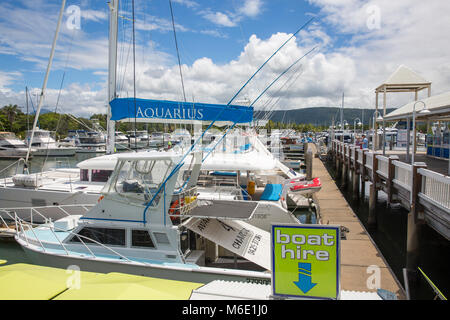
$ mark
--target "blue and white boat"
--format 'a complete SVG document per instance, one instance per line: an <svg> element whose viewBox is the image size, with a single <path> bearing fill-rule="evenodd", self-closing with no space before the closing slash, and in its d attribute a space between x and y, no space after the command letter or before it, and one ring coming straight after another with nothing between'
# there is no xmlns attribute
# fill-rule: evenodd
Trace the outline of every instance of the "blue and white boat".
<svg viewBox="0 0 450 320"><path fill-rule="evenodd" d="M34 263L64 268L74 265L85 271L130 273L156 277L205 283L216 279L268 282L270 278L270 223L301 223L282 205L283 187L277 184L268 184L259 201L243 200L203 200L198 198L197 180L201 167L201 161L193 166L189 180L185 181L180 171L183 157L172 152L156 152L118 154L115 170L104 187L99 202L82 215L69 215L65 218L34 226L16 217L17 230L16 239ZM245 267L225 268L213 258L219 245ZM185 162L193 160L186 157Z"/></svg>

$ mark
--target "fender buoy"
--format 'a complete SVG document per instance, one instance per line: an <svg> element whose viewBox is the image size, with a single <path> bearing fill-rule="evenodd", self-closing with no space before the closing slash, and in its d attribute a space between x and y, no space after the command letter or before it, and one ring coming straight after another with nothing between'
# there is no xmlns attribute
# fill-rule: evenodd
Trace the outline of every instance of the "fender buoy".
<svg viewBox="0 0 450 320"><path fill-rule="evenodd" d="M168 212L172 221L173 222L177 221L178 217L178 215L180 215L179 205L179 201L177 200L176 200L172 202L170 208Z"/></svg>
<svg viewBox="0 0 450 320"><path fill-rule="evenodd" d="M98 202L99 203L103 198L104 200L104 196L103 195L99 197Z"/></svg>

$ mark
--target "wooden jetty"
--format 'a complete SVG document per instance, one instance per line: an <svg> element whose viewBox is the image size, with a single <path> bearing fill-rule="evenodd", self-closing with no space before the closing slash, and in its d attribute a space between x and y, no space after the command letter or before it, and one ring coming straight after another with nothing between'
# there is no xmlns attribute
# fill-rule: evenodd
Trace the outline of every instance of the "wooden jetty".
<svg viewBox="0 0 450 320"><path fill-rule="evenodd" d="M338 188L335 182L329 174L322 161L316 156L312 161L312 173L314 177L320 177L322 184L322 188L320 192L314 194L313 197L318 208L318 214L321 224L340 225L345 231L345 239L341 239L341 284L342 290L361 291L376 291L372 281L375 272L379 272L380 278L380 289L384 289L395 293L399 299L404 299L405 295L403 289L386 262L381 253L358 218L349 205ZM309 144L308 148L315 148L314 144Z"/></svg>
<svg viewBox="0 0 450 320"><path fill-rule="evenodd" d="M450 177L429 169L425 162L417 162L410 164L400 161L398 155L388 155L384 156L379 152L361 148L335 140L333 140L329 152L337 173L341 178L342 188L351 187L355 198L361 196L360 191L364 192L366 183L370 183L369 206L369 216L368 220L369 226L375 226L377 222L377 214L375 207L380 189L387 194L387 205L398 203L408 210L407 243L407 256L406 269L410 272L417 273L418 261L418 247L420 239L420 229L423 224L427 224L450 241ZM359 183L363 184L360 189Z"/></svg>

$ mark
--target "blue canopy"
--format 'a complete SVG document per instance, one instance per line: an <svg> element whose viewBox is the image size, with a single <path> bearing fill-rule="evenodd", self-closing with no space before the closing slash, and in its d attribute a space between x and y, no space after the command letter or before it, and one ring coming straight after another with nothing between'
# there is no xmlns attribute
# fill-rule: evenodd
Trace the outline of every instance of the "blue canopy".
<svg viewBox="0 0 450 320"><path fill-rule="evenodd" d="M160 100L136 99L136 108L134 102L134 98L115 98L110 103L112 116L110 120L119 121L135 120L138 122L152 122L175 123L189 123L199 121L209 123L215 120L217 125L222 125L230 123L247 123L252 121L253 117L253 107L249 107L243 106L199 103L181 102Z"/></svg>

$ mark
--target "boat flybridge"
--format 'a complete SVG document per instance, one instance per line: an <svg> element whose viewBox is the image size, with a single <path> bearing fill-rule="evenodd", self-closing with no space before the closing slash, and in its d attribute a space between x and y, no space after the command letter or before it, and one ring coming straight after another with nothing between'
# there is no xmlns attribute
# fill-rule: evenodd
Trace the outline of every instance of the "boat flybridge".
<svg viewBox="0 0 450 320"><path fill-rule="evenodd" d="M287 223L300 224L299 220L286 209L285 198L286 188L280 185L268 184L259 200L211 199L200 198L197 184L202 166L200 153L193 153L183 159L178 152L150 152L118 154L114 171L102 189L102 195L97 203L82 214L70 215L55 221L48 220L43 224L34 226L15 216L18 229L16 240L35 263L65 268L71 265L78 265L82 270L102 272L120 272L180 280L187 280L205 283L216 279L270 282L270 227L272 223ZM211 252L215 253L217 246L234 258L234 269L220 263L217 256L211 258ZM190 170L179 170L188 163Z"/></svg>

